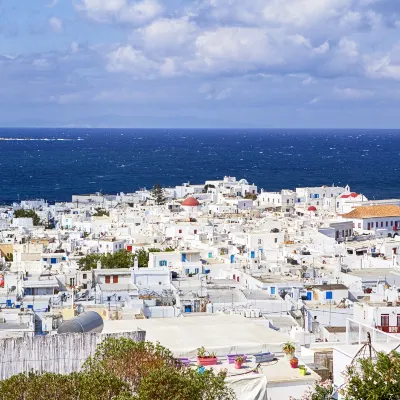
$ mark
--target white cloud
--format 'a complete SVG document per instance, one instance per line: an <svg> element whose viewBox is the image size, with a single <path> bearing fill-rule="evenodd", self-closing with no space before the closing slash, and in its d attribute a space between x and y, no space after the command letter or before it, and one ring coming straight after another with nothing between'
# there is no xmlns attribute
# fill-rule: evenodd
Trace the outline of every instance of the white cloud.
<svg viewBox="0 0 400 400"><path fill-rule="evenodd" d="M170 52L182 51L182 47L192 43L195 39L195 35L198 29L196 23L190 21L186 18L176 19L167 19L163 18L154 21L145 27L138 29L135 33L139 35L145 48L150 51L165 52L172 53ZM134 40L135 35L134 33L133 37Z"/></svg>
<svg viewBox="0 0 400 400"><path fill-rule="evenodd" d="M88 17L99 22L110 22L115 21L120 23L124 23L138 25L146 24L162 14L164 9L161 3L157 0L143 0L139 1L125 0L80 0L77 6L78 10L85 12Z"/></svg>
<svg viewBox="0 0 400 400"><path fill-rule="evenodd" d="M108 62L107 67L110 72L122 72L131 74L132 76L146 78L153 78L155 74L159 72L160 66L157 62L149 59L140 51L135 49L130 45L125 45L127 46L120 47L108 55Z"/></svg>
<svg viewBox="0 0 400 400"><path fill-rule="evenodd" d="M204 94L206 99L208 100L212 100L221 101L226 99L230 97L232 90L230 87L217 90L213 85L209 83L204 83L206 84L202 84L199 88L199 93Z"/></svg>
<svg viewBox="0 0 400 400"><path fill-rule="evenodd" d="M314 105L320 102L320 97L315 97L310 101L307 103L310 105Z"/></svg>
<svg viewBox="0 0 400 400"><path fill-rule="evenodd" d="M41 58L39 59L37 59L33 60L32 64L36 69L41 70L47 70L51 68L51 64L47 59Z"/></svg>
<svg viewBox="0 0 400 400"><path fill-rule="evenodd" d="M62 20L56 17L51 17L49 20L49 24L51 28L54 32L58 33L62 32L63 28L63 24Z"/></svg>
<svg viewBox="0 0 400 400"><path fill-rule="evenodd" d="M359 89L347 87L348 88L335 88L334 91L334 95L339 98L341 99L352 100L362 100L369 99L373 98L375 94L373 91L364 89Z"/></svg>

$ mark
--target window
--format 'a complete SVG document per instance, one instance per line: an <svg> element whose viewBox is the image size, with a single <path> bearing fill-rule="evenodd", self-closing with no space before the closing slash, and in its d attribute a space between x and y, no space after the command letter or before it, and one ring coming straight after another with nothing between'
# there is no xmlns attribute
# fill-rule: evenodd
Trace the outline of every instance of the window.
<svg viewBox="0 0 400 400"><path fill-rule="evenodd" d="M118 275L113 275L113 283L118 283Z"/></svg>
<svg viewBox="0 0 400 400"><path fill-rule="evenodd" d="M381 222L381 227L383 227L383 222Z"/></svg>
<svg viewBox="0 0 400 400"><path fill-rule="evenodd" d="M105 279L105 283L108 284L111 282L111 277L110 276L106 276Z"/></svg>
<svg viewBox="0 0 400 400"><path fill-rule="evenodd" d="M326 300L332 300L333 296L333 292L331 291L327 291L326 294Z"/></svg>
<svg viewBox="0 0 400 400"><path fill-rule="evenodd" d="M51 258L51 264L56 264L57 263L57 259L55 258Z"/></svg>
<svg viewBox="0 0 400 400"><path fill-rule="evenodd" d="M358 223L358 228L361 228L361 223Z"/></svg>
<svg viewBox="0 0 400 400"><path fill-rule="evenodd" d="M85 272L83 275L83 279L87 279L87 275Z"/></svg>
<svg viewBox="0 0 400 400"><path fill-rule="evenodd" d="M195 229L194 232L194 234L197 234L197 229Z"/></svg>
<svg viewBox="0 0 400 400"><path fill-rule="evenodd" d="M275 238L274 241L276 244L278 242L278 238Z"/></svg>
<svg viewBox="0 0 400 400"><path fill-rule="evenodd" d="M393 227L393 221L391 221L390 224L391 227Z"/></svg>
<svg viewBox="0 0 400 400"><path fill-rule="evenodd" d="M400 314L397 314L397 326L400 327Z"/></svg>
<svg viewBox="0 0 400 400"><path fill-rule="evenodd" d="M199 272L199 268L195 268L195 274L198 274Z"/></svg>
<svg viewBox="0 0 400 400"><path fill-rule="evenodd" d="M121 301L121 296L118 296L118 301Z"/></svg>
<svg viewBox="0 0 400 400"><path fill-rule="evenodd" d="M75 282L75 278L70 278L70 286L74 286Z"/></svg>
<svg viewBox="0 0 400 400"><path fill-rule="evenodd" d="M209 252L208 254L208 258L212 258L212 252Z"/></svg>
<svg viewBox="0 0 400 400"><path fill-rule="evenodd" d="M182 232L181 228L178 232L179 233L181 234Z"/></svg>
<svg viewBox="0 0 400 400"><path fill-rule="evenodd" d="M389 326L389 314L382 314L381 317L381 326Z"/></svg>
<svg viewBox="0 0 400 400"><path fill-rule="evenodd" d="M386 221L386 227L388 227L388 221Z"/></svg>
<svg viewBox="0 0 400 400"><path fill-rule="evenodd" d="M163 260L159 261L159 266L167 266L167 261L166 260Z"/></svg>
<svg viewBox="0 0 400 400"><path fill-rule="evenodd" d="M262 243L262 239L258 239L258 244L261 245Z"/></svg>

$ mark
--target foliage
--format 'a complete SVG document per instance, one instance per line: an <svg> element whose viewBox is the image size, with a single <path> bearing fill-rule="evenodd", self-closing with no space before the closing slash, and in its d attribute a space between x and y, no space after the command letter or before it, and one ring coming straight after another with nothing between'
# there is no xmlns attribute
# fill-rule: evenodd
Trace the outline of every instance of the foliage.
<svg viewBox="0 0 400 400"><path fill-rule="evenodd" d="M131 253L124 249L112 254L111 253L105 254L89 254L83 257L79 261L79 265L81 270L91 270L97 268L97 262L100 260L103 268L111 268L109 269L118 268L129 268L133 266L133 261L134 257Z"/></svg>
<svg viewBox="0 0 400 400"><path fill-rule="evenodd" d="M172 247L168 247L162 250L155 248L150 248L147 250L143 248L139 249L134 253L128 252L127 250L123 249L113 254L110 253L106 254L89 254L83 257L79 261L79 265L81 270L91 270L97 268L97 262L100 260L103 268L111 269L116 268L131 268L134 262L134 258L137 257L138 259L138 265L140 268L144 268L148 266L149 258L149 252L160 252L162 251L171 252L176 250Z"/></svg>
<svg viewBox="0 0 400 400"><path fill-rule="evenodd" d="M34 210L30 210L20 209L14 211L14 217L17 218L32 218L34 227L35 226L37 226L41 224L40 218L39 217Z"/></svg>
<svg viewBox="0 0 400 400"><path fill-rule="evenodd" d="M391 400L400 398L400 354L394 351L388 354L380 352L375 360L368 358L359 359L356 364L347 367L345 374L345 385L341 388L341 393L347 400Z"/></svg>
<svg viewBox="0 0 400 400"><path fill-rule="evenodd" d="M327 380L323 382L316 382L313 387L311 387L302 395L301 400L330 400L334 392L334 388L331 380ZM292 395L288 400L296 400Z"/></svg>
<svg viewBox="0 0 400 400"><path fill-rule="evenodd" d="M74 400L78 399L87 400L127 400L132 399L128 385L109 372L105 373L99 373L94 371L89 373L73 373L68 375L64 375L49 373L32 373L15 375L8 379L0 382L0 400L46 400L53 399Z"/></svg>
<svg viewBox="0 0 400 400"><path fill-rule="evenodd" d="M48 400L52 399L73 400L231 400L235 398L233 392L227 388L224 381L226 374L222 373L217 374L210 370L200 373L196 370L185 367L174 359L171 352L158 343L154 344L150 342L138 342L125 338L107 338L97 348L95 354L86 361L82 368L82 372L63 375L48 373L33 373L16 375L4 381L0 381L0 400Z"/></svg>
<svg viewBox="0 0 400 400"><path fill-rule="evenodd" d="M140 385L137 394L136 400L226 400L235 399L234 393L224 385L225 374L222 373L216 374L209 370L204 370L201 374L197 371L189 368L178 369L174 368L166 368L164 367L150 372L143 380Z"/></svg>
<svg viewBox="0 0 400 400"><path fill-rule="evenodd" d="M253 201L257 199L257 194L247 193L246 193L244 198L247 199L253 200Z"/></svg>
<svg viewBox="0 0 400 400"><path fill-rule="evenodd" d="M208 191L208 189L213 188L215 188L215 185L211 184L206 184L204 187L202 192L205 193L209 192Z"/></svg>
<svg viewBox="0 0 400 400"><path fill-rule="evenodd" d="M295 347L293 343L291 342L287 342L283 344L282 351L286 354L293 354L295 351Z"/></svg>
<svg viewBox="0 0 400 400"><path fill-rule="evenodd" d="M96 208L96 212L93 214L91 215L94 217L109 216L109 212L105 210L100 208Z"/></svg>
<svg viewBox="0 0 400 400"><path fill-rule="evenodd" d="M157 185L154 185L150 193L150 198L155 201L155 204L160 205L161 205L165 204L167 200L165 190L159 184L155 184Z"/></svg>

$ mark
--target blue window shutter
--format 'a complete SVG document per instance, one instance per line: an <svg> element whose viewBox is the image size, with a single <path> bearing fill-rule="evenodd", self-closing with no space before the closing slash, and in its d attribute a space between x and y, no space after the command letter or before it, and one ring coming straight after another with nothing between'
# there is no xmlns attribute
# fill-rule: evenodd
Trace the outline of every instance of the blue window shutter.
<svg viewBox="0 0 400 400"><path fill-rule="evenodd" d="M56 264L57 263L57 259L55 258L51 258L51 264Z"/></svg>
<svg viewBox="0 0 400 400"><path fill-rule="evenodd" d="M327 291L326 294L326 299L328 300L332 300L333 296L333 295L332 291Z"/></svg>
<svg viewBox="0 0 400 400"><path fill-rule="evenodd" d="M163 266L163 261L159 261L159 266Z"/></svg>

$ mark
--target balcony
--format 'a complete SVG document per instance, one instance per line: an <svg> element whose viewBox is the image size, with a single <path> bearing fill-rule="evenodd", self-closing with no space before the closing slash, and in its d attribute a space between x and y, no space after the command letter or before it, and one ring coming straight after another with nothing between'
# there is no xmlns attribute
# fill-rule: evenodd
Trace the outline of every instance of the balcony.
<svg viewBox="0 0 400 400"><path fill-rule="evenodd" d="M400 333L400 326L376 326L375 328L381 331L386 333L395 334Z"/></svg>

